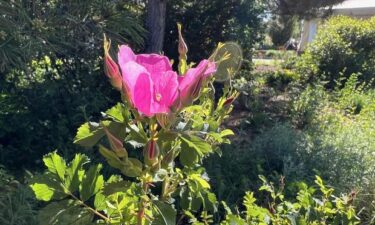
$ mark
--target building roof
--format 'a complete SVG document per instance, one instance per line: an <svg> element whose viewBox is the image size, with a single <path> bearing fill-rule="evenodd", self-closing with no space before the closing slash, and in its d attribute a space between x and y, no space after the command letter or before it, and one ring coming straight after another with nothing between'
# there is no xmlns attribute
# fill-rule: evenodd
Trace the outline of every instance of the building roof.
<svg viewBox="0 0 375 225"><path fill-rule="evenodd" d="M332 7L334 9L353 9L366 8L370 8L375 7L375 0L347 0L343 2Z"/></svg>
<svg viewBox="0 0 375 225"><path fill-rule="evenodd" d="M333 13L336 14L340 14L358 16L374 16L375 14L375 0L347 0L342 3L336 5L332 7Z"/></svg>

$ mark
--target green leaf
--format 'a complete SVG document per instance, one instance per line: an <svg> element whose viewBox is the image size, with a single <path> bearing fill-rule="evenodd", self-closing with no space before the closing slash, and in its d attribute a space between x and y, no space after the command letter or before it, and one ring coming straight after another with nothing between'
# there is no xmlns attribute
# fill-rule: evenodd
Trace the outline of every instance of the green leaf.
<svg viewBox="0 0 375 225"><path fill-rule="evenodd" d="M65 173L66 167L66 163L55 151L44 156L43 159L44 163L50 172L54 174L57 174L62 181L64 180Z"/></svg>
<svg viewBox="0 0 375 225"><path fill-rule="evenodd" d="M99 211L107 209L106 208L106 199L105 195L104 195L100 193L99 193L95 195L94 202L95 209Z"/></svg>
<svg viewBox="0 0 375 225"><path fill-rule="evenodd" d="M83 165L89 162L89 160L87 156L82 154L76 154L74 158L70 163L68 168L66 172L67 176L65 180L65 187L67 187L71 193L72 193L78 190L79 188L80 181L82 180L83 170Z"/></svg>
<svg viewBox="0 0 375 225"><path fill-rule="evenodd" d="M234 132L233 131L229 129L226 129L220 132L221 137L229 136L234 135Z"/></svg>
<svg viewBox="0 0 375 225"><path fill-rule="evenodd" d="M137 148L138 147L143 146L148 142L148 138L146 133L145 132L141 123L138 123L138 125L133 124L129 126L130 130L130 132L128 136L127 137L126 141L133 145L133 146Z"/></svg>
<svg viewBox="0 0 375 225"><path fill-rule="evenodd" d="M89 169L86 174L83 178L80 188L81 199L84 201L88 200L90 198L96 194L103 188L104 184L104 180L103 176L99 174L102 167L102 164L97 164L99 165L91 166Z"/></svg>
<svg viewBox="0 0 375 225"><path fill-rule="evenodd" d="M183 165L186 166L191 166L199 162L200 158L201 158L206 154L207 154L213 151L212 150L211 146L207 142L196 136L192 136L185 135L181 136L180 135L181 145L180 160Z"/></svg>
<svg viewBox="0 0 375 225"><path fill-rule="evenodd" d="M170 205L160 201L154 201L154 206L156 213L155 219L152 223L152 225L175 225L176 223L176 210Z"/></svg>
<svg viewBox="0 0 375 225"><path fill-rule="evenodd" d="M116 153L108 149L101 145L99 145L99 151L102 156L107 160L108 164L114 168L122 170L123 169L125 165L123 161L121 161L119 157L116 154Z"/></svg>
<svg viewBox="0 0 375 225"><path fill-rule="evenodd" d="M215 194L210 192L206 192L206 195L204 197L205 201L205 205L206 207L204 208L208 211L209 211L213 213L217 212L218 209L217 208L218 204L217 199Z"/></svg>
<svg viewBox="0 0 375 225"><path fill-rule="evenodd" d="M182 146L181 151L179 157L181 163L185 166L192 166L199 162L199 156L197 152L195 151L191 151L191 149Z"/></svg>
<svg viewBox="0 0 375 225"><path fill-rule="evenodd" d="M140 176L142 172L143 166L142 161L141 163L138 159L132 158L128 158L128 162L131 162L127 165L121 170L123 174L129 177L136 177Z"/></svg>
<svg viewBox="0 0 375 225"><path fill-rule="evenodd" d="M121 181L109 183L105 185L103 190L103 194L108 196L109 195L120 192L126 192L130 187L132 183L128 181L123 180Z"/></svg>
<svg viewBox="0 0 375 225"><path fill-rule="evenodd" d="M107 127L111 134L115 134L115 136L121 140L125 140L126 134L126 125L124 123L120 123L111 121L102 121L103 125Z"/></svg>
<svg viewBox="0 0 375 225"><path fill-rule="evenodd" d="M35 194L37 199L39 200L46 201L50 201L52 198L55 192L55 190L51 188L46 184L42 184L36 183L37 184L32 184L31 187Z"/></svg>
<svg viewBox="0 0 375 225"><path fill-rule="evenodd" d="M185 144L185 146L195 151L201 156L202 156L205 154L213 152L211 146L207 142L200 138L196 136L188 135L183 135L179 137L181 138L182 144Z"/></svg>
<svg viewBox="0 0 375 225"><path fill-rule="evenodd" d="M200 188L206 189L210 189L210 185L209 184L206 180L202 178L200 174L193 174L189 176L189 178L197 182L200 186Z"/></svg>
<svg viewBox="0 0 375 225"><path fill-rule="evenodd" d="M55 174L47 173L46 173L42 175L35 176L31 181L32 184L30 186L32 189L35 195L38 200L47 201L49 201L53 199L61 199L67 196L66 195L66 194L63 187L59 181L57 179Z"/></svg>
<svg viewBox="0 0 375 225"><path fill-rule="evenodd" d="M66 224L73 225L88 225L92 224L93 214L78 205L72 200L62 200L64 201L54 202L39 210L38 215L38 220L40 225L68 225Z"/></svg>
<svg viewBox="0 0 375 225"><path fill-rule="evenodd" d="M93 147L105 134L103 130L99 125L99 124L87 122L80 126L78 130L73 143L76 144L80 145L84 147Z"/></svg>
<svg viewBox="0 0 375 225"><path fill-rule="evenodd" d="M123 121L124 123L127 118L125 114L123 113L127 111L124 106L123 104L119 103L118 102L115 106L109 109L105 112L107 115L111 117L117 121L122 123Z"/></svg>

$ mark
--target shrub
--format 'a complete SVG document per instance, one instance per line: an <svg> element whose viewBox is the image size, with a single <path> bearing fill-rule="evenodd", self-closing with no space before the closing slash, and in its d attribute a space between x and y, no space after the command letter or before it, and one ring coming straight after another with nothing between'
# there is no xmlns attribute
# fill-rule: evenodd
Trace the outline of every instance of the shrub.
<svg viewBox="0 0 375 225"><path fill-rule="evenodd" d="M318 225L331 224L346 224L350 225L359 224L353 205L353 196L349 195L344 195L337 197L333 194L334 189L329 187L324 184L321 178L317 176L315 180L316 187L310 187L302 182L298 184L299 190L295 200L291 201L285 200L283 192L283 183L280 183L279 189L275 188L272 182L268 182L264 177L261 177L263 184L259 190L268 192L270 200L266 203L268 207L262 207L258 205L253 192L246 192L243 203L244 209L240 214L235 214L223 203L227 213L225 220L220 225L241 224L241 225L250 224L314 224Z"/></svg>
<svg viewBox="0 0 375 225"><path fill-rule="evenodd" d="M12 191L5 193L0 193L0 223L3 225L37 225L36 211L34 209L35 205L35 199L29 187L19 186L18 188Z"/></svg>
<svg viewBox="0 0 375 225"><path fill-rule="evenodd" d="M32 192L30 188L21 184L16 180L14 178L4 167L0 165L0 223L3 225L37 225L35 208L36 204L35 199Z"/></svg>
<svg viewBox="0 0 375 225"><path fill-rule="evenodd" d="M98 62L102 55L102 47L103 33L107 33L112 38L113 44L125 42L139 49L143 44L143 38L145 31L140 24L134 1L94 1L90 0L76 1L44 1L38 0L31 2L27 0L0 1L0 18L1 34L4 34L4 43L0 49L0 72L5 72L0 74L0 162L8 167L20 169L20 167L32 168L41 163L40 159L42 155L54 149L60 149L66 157L71 157L71 153L77 150L68 140L72 140L74 136L74 131L82 122L99 115L101 111L107 108L111 103L107 103L107 99L116 99L110 87L103 85L106 81L102 67Z"/></svg>
<svg viewBox="0 0 375 225"><path fill-rule="evenodd" d="M78 65L78 62L71 64L67 61L58 60L45 57L40 60L34 60L31 64L28 72L17 70L2 77L4 81L0 98L0 162L9 168L15 169L28 168L34 168L41 163L40 157L53 149L60 149L66 157L70 158L77 148L66 140L74 140L74 131L82 122L91 118L95 118L100 115L93 112L99 112L108 107L107 99L117 99L112 89L105 85L107 81L101 70L94 70L90 66Z"/></svg>
<svg viewBox="0 0 375 225"><path fill-rule="evenodd" d="M284 176L288 183L292 183L303 179L306 180L307 170L303 164L303 160L304 138L303 133L297 131L289 124L277 124L259 134L251 141L248 134L240 132L243 137L239 137L234 140L233 145L223 146L223 157L213 156L207 160L206 164L208 173L211 175L215 190L219 199L223 199L231 205L235 204L240 198L246 190L254 190L260 187L261 183L257 179L259 174L263 174L273 181L278 182L280 176Z"/></svg>
<svg viewBox="0 0 375 225"><path fill-rule="evenodd" d="M331 89L335 87L335 82L342 79L346 79L353 73L362 73L362 81L369 81L375 73L375 17L370 19L365 20L342 16L338 16L331 18L323 24L313 42L308 47L297 64L297 68L307 81L312 80L321 79L328 82L326 86Z"/></svg>
<svg viewBox="0 0 375 225"><path fill-rule="evenodd" d="M304 131L306 138L305 160L304 164L308 171L314 171L325 179L331 183L341 191L347 191L354 190L354 193L358 192L358 199L356 202L357 206L363 209L361 216L364 221L371 221L374 217L374 207L372 203L375 201L372 190L372 186L375 181L374 159L375 149L375 128L373 125L375 122L375 91L370 88L368 84L359 82L360 77L356 74L352 74L345 84L338 84L343 88L330 92L324 90L322 86L309 87L302 93L300 98L294 102L294 107L305 120L305 127Z"/></svg>

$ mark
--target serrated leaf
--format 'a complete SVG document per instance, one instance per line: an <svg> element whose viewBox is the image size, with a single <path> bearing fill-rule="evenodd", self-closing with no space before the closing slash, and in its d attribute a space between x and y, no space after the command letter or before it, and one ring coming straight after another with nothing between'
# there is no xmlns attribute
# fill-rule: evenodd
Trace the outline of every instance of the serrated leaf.
<svg viewBox="0 0 375 225"><path fill-rule="evenodd" d="M124 113L125 109L123 105L124 104L118 103L115 106L109 109L105 112L106 114L114 119L119 122L124 122L126 118L124 117Z"/></svg>
<svg viewBox="0 0 375 225"><path fill-rule="evenodd" d="M43 159L44 163L48 170L49 171L54 174L57 174L59 178L60 178L62 182L64 179L66 167L66 163L64 159L57 154L55 151L44 156Z"/></svg>
<svg viewBox="0 0 375 225"><path fill-rule="evenodd" d="M79 128L75 137L73 143L80 145L84 147L92 147L99 142L102 137L106 134L100 124L91 122L87 122L82 125ZM126 135L125 124L113 121L112 121L104 120L106 121L101 121L101 124L105 126L112 133L116 134L119 138L124 139Z"/></svg>
<svg viewBox="0 0 375 225"><path fill-rule="evenodd" d="M202 178L200 174L193 174L189 176L189 178L195 181L199 184L201 188L206 189L210 189L210 185L209 184L206 180Z"/></svg>
<svg viewBox="0 0 375 225"><path fill-rule="evenodd" d="M196 136L194 136L182 135L181 137L180 135L181 145L180 160L183 165L186 166L191 166L199 162L200 158L201 158L206 154L212 152L212 150L211 146L207 142Z"/></svg>
<svg viewBox="0 0 375 225"><path fill-rule="evenodd" d="M160 201L155 201L153 202L156 213L155 218L155 219L152 223L152 225L175 225L176 223L176 210L170 205Z"/></svg>
<svg viewBox="0 0 375 225"><path fill-rule="evenodd" d="M126 134L126 125L123 123L116 122L112 121L102 121L103 125L107 127L106 128L113 134L116 134L116 137L120 139L121 140L125 140Z"/></svg>
<svg viewBox="0 0 375 225"><path fill-rule="evenodd" d="M30 187L31 187L35 195L38 200L47 201L65 198L67 194L65 192L64 188L58 179L56 174L46 173L45 174L39 175L32 178Z"/></svg>
<svg viewBox="0 0 375 225"><path fill-rule="evenodd" d="M102 128L98 124L86 122L87 123L85 123L79 127L73 143L76 144L80 145L84 147L93 147L105 134Z"/></svg>
<svg viewBox="0 0 375 225"><path fill-rule="evenodd" d="M197 152L195 151L191 151L191 149L182 146L181 151L179 155L179 159L182 164L182 165L187 166L192 166L199 162L199 157Z"/></svg>
<svg viewBox="0 0 375 225"><path fill-rule="evenodd" d="M102 167L101 163L90 167L83 178L80 188L80 195L82 200L85 201L92 197L102 189L104 185L104 180L103 176L99 174Z"/></svg>
<svg viewBox="0 0 375 225"><path fill-rule="evenodd" d="M38 200L46 201L50 201L55 193L55 191L54 189L49 187L47 184L35 183L36 184L32 184L31 187L34 192L35 195Z"/></svg>
<svg viewBox="0 0 375 225"><path fill-rule="evenodd" d="M204 197L205 201L205 205L206 205L205 209L213 213L217 212L218 208L217 210L217 203L218 205L217 199L215 194L210 192L206 192L205 199Z"/></svg>
<svg viewBox="0 0 375 225"><path fill-rule="evenodd" d="M197 152L199 156L203 156L204 154L211 153L212 151L211 145L202 139L196 136L187 135L183 135L179 137L181 138L182 144L185 144L185 146Z"/></svg>
<svg viewBox="0 0 375 225"><path fill-rule="evenodd" d="M106 206L106 198L103 194L99 193L95 195L94 202L95 209L99 211L104 210L105 210Z"/></svg>
<svg viewBox="0 0 375 225"><path fill-rule="evenodd" d="M82 154L76 154L74 158L70 163L68 168L67 169L66 174L67 172L67 176L65 180L65 187L67 187L71 193L76 192L79 188L79 184L81 180L82 177L79 175L83 173L78 172L83 170L83 165L89 162L89 160L87 156Z"/></svg>
<svg viewBox="0 0 375 225"><path fill-rule="evenodd" d="M88 225L92 224L93 214L78 205L77 206L73 200L62 200L62 201L50 203L50 204L38 211L38 220L40 225L68 225L66 224L73 225Z"/></svg>
<svg viewBox="0 0 375 225"><path fill-rule="evenodd" d="M108 196L109 195L119 192L126 192L129 187L130 189L130 187L132 183L128 181L123 180L121 181L109 183L105 185L103 190L103 194Z"/></svg>
<svg viewBox="0 0 375 225"><path fill-rule="evenodd" d="M143 128L141 124L139 122L138 126L134 124L130 125L129 127L130 131L128 136L126 137L126 141L134 145L136 146L134 147L146 145L145 144L148 142L147 134L145 133Z"/></svg>

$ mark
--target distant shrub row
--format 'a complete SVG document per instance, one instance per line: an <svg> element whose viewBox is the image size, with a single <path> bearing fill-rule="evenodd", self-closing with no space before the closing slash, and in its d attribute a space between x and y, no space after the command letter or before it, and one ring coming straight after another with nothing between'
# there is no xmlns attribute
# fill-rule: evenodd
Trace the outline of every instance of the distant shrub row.
<svg viewBox="0 0 375 225"><path fill-rule="evenodd" d="M312 43L308 47L305 52L297 63L297 67L300 73L306 77L307 81L319 79L327 81L327 88L333 88L337 80L346 79L353 73L362 73L362 81L368 81L375 75L375 17L368 19L358 19L342 16L337 16L330 19L320 28L316 37Z"/></svg>

